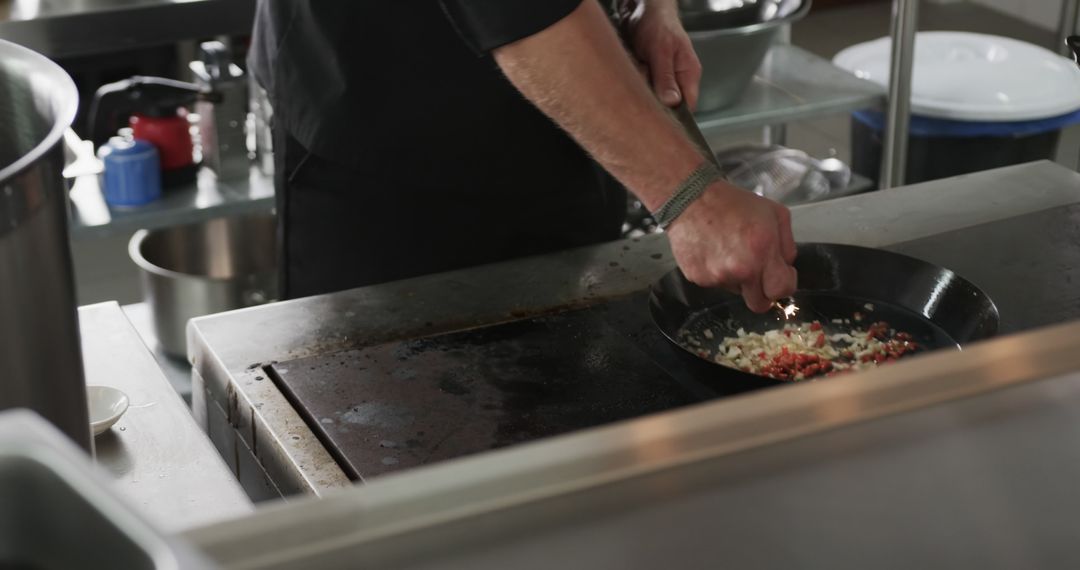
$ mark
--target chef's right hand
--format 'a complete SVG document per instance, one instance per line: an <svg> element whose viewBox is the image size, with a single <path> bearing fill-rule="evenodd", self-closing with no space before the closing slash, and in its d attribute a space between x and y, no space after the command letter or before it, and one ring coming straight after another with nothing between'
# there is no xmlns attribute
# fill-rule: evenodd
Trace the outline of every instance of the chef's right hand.
<svg viewBox="0 0 1080 570"><path fill-rule="evenodd" d="M784 206L724 182L715 182L668 227L667 232L676 261L689 281L704 287L721 287L742 295L747 305L752 311L760 313L767 311L774 301L792 294L796 289L797 273L793 265L796 255L789 210Z"/></svg>

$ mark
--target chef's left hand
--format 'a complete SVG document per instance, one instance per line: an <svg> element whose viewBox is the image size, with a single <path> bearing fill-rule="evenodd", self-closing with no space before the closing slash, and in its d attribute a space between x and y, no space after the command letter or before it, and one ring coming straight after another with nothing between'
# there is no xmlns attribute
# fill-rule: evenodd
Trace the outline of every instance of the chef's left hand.
<svg viewBox="0 0 1080 570"><path fill-rule="evenodd" d="M680 21L676 0L637 0L644 3L644 10L639 19L629 24L629 34L634 55L647 67L653 90L661 102L670 107L676 107L684 97L691 111L696 107L701 75L701 65L690 40Z"/></svg>

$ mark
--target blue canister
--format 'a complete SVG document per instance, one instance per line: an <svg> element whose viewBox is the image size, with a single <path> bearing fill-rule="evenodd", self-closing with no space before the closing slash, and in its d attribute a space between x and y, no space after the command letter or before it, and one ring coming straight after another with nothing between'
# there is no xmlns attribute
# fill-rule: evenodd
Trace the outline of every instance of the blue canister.
<svg viewBox="0 0 1080 570"><path fill-rule="evenodd" d="M155 201L161 197L161 175L158 151L154 145L145 141L121 137L113 137L109 142L101 147L98 154L104 164L101 187L106 203L111 206L128 207L139 206Z"/></svg>

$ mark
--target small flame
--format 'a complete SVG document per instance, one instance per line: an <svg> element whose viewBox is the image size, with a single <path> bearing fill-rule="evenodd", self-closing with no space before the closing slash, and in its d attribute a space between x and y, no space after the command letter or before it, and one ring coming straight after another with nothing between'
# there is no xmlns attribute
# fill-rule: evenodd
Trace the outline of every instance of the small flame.
<svg viewBox="0 0 1080 570"><path fill-rule="evenodd" d="M774 304L783 314L785 319L786 320L794 318L800 309L795 303L793 299L788 305L784 306L779 301Z"/></svg>

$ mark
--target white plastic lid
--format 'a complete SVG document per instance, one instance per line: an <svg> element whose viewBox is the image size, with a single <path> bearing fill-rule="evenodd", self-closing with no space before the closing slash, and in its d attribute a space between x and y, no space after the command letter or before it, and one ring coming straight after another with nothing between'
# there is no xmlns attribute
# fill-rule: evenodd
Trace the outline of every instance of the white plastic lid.
<svg viewBox="0 0 1080 570"><path fill-rule="evenodd" d="M962 32L919 32L916 39L911 108L913 114L929 117L968 121L1019 121L1049 118L1080 109L1080 71L1074 62L1041 47L1005 37ZM884 86L888 86L891 39L886 37L846 48L834 57L833 63L861 77Z"/></svg>

